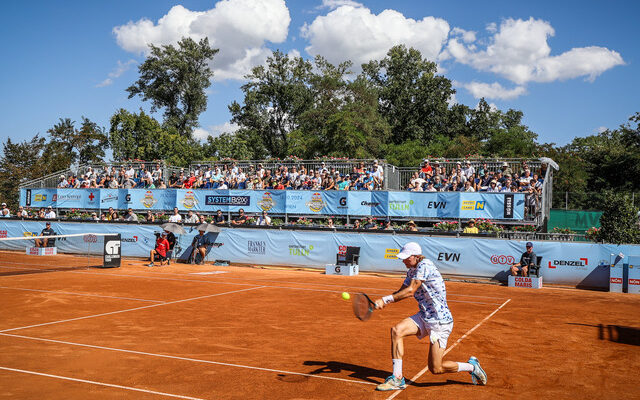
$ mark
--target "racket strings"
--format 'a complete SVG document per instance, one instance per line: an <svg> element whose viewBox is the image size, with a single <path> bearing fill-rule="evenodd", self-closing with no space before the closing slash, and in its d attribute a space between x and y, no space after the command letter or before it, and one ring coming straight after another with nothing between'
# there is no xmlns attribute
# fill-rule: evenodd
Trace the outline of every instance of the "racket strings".
<svg viewBox="0 0 640 400"><path fill-rule="evenodd" d="M367 320L371 314L372 309L368 300L363 294L358 294L353 297L353 309L355 316L361 320Z"/></svg>

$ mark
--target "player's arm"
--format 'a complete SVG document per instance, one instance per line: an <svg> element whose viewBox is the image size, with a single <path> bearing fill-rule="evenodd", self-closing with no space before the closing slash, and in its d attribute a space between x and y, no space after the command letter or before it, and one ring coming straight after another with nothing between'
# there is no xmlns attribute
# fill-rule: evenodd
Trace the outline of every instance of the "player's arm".
<svg viewBox="0 0 640 400"><path fill-rule="evenodd" d="M408 298L413 296L416 290L422 285L423 281L419 280L413 279L408 286L403 284L401 288L397 291L390 295L381 298L376 300L375 303L377 309L382 309L388 304Z"/></svg>

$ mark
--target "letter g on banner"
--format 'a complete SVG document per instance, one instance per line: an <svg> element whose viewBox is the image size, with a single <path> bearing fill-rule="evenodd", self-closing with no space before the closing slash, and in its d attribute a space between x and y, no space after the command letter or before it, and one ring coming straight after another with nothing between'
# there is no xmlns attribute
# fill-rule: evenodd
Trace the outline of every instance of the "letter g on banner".
<svg viewBox="0 0 640 400"><path fill-rule="evenodd" d="M514 264L516 259L512 256L508 255L492 255L490 258L491 263L494 264L507 265Z"/></svg>

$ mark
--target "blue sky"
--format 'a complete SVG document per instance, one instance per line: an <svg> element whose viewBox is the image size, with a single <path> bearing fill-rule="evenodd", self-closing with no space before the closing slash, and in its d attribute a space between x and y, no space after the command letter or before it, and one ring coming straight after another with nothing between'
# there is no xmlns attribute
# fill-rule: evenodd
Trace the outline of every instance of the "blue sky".
<svg viewBox="0 0 640 400"><path fill-rule="evenodd" d="M392 44L404 43L417 48L439 65L444 75L456 83L455 101L474 107L481 95L500 109L522 109L526 124L539 135L539 141L566 144L575 137L590 135L604 128L615 128L640 109L640 79L637 16L640 6L626 2L608 2L605 7L594 2L562 1L515 2L511 1L372 1L334 0L302 1L264 0L182 1L148 0L114 1L8 2L0 18L3 61L0 65L0 139L28 140L37 133L43 134L62 117L79 121L83 115L109 129L109 119L119 107L134 111L149 107L136 99L128 99L125 90L137 77L137 67L143 60L146 43L173 43L184 35L207 37L222 49L213 64L216 76L209 92L208 110L200 117L200 137L230 129L227 105L242 98L241 78L250 66L260 63L274 48L305 57L321 54L333 62L349 59L359 62L385 53Z"/></svg>

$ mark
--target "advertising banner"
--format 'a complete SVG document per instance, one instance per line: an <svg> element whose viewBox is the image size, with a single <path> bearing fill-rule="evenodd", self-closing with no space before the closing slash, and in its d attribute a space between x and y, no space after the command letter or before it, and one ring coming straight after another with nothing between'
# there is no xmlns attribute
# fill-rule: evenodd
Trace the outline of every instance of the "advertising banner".
<svg viewBox="0 0 640 400"><path fill-rule="evenodd" d="M431 237L416 235L397 235L393 234L259 229L225 228L219 233L208 233L211 245L205 260L212 261L218 259L229 260L233 262L269 265L302 266L323 268L327 264L335 264L337 252L348 246L360 247L360 271L406 271L404 264L396 257L402 245L410 241L415 241L419 243L425 256L433 261L443 274L483 277L506 281L511 264L518 262L525 249L525 241L444 237ZM542 257L540 273L546 283L571 285L605 289L609 288L610 255L619 253L630 254L640 254L640 245L607 245L591 243L543 242L533 242L535 254ZM146 258L155 244L154 233L162 231L158 226L148 225L54 222L51 228L58 234L119 232L121 237L121 256ZM44 227L44 221L20 221L0 221L0 237L36 236ZM199 233L192 227L185 227L188 233L177 236L176 256L185 260L190 253L192 238ZM87 249L73 241L62 241L56 245L61 252L85 253ZM0 248L21 250L15 241L0 241ZM633 263L633 271L629 275L629 279L635 279L639 268Z"/></svg>
<svg viewBox="0 0 640 400"><path fill-rule="evenodd" d="M520 193L410 192L365 191L222 190L185 189L21 189L21 205L28 207L44 207L51 205L56 208L104 209L123 209L168 211L176 207L182 211L214 212L219 209L225 212L237 212L241 207L248 213L257 213L265 211L275 214L336 215L419 218L455 218L524 219L524 194Z"/></svg>

